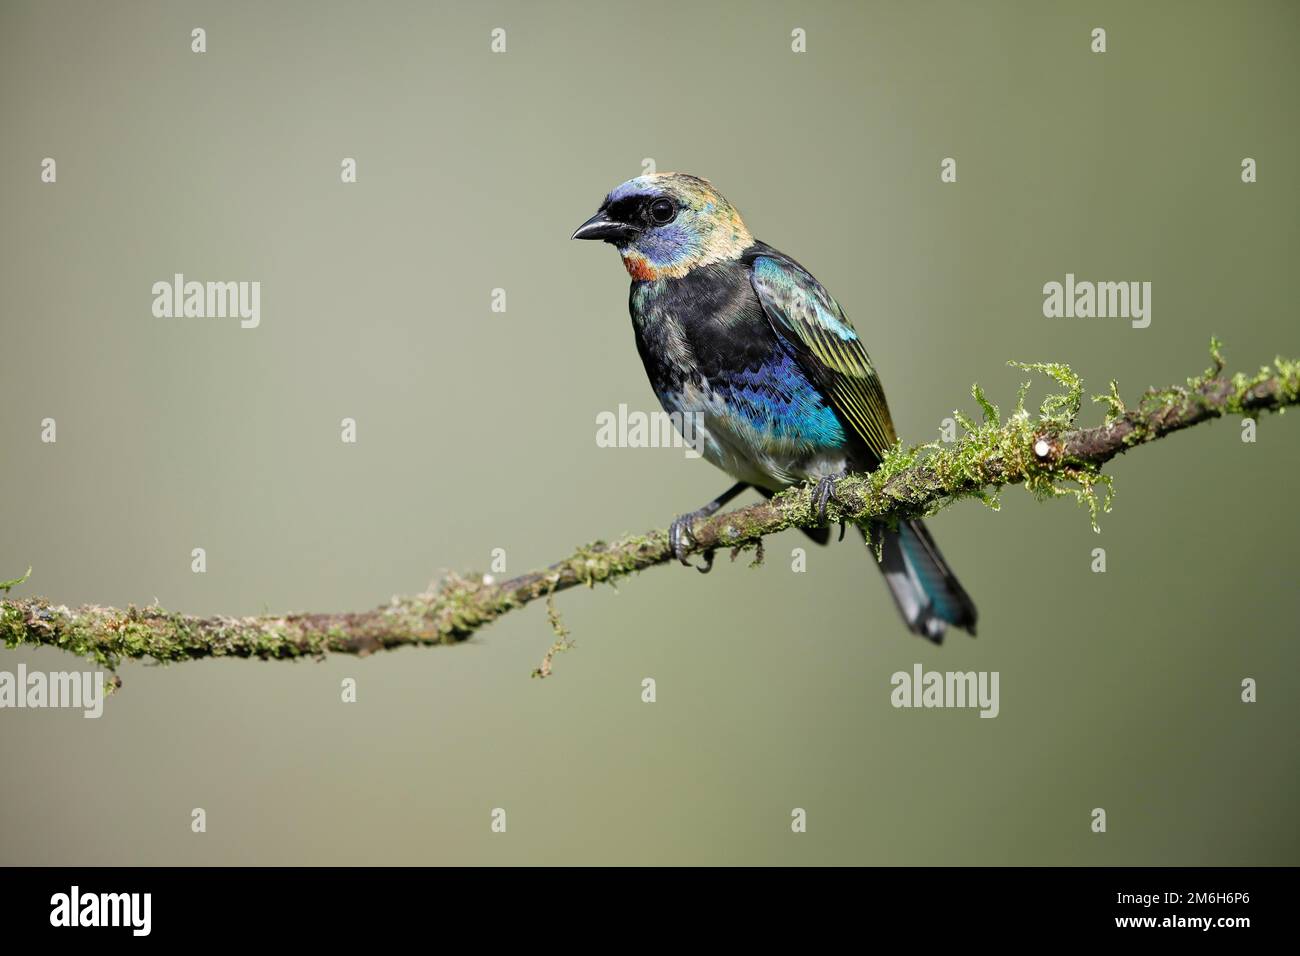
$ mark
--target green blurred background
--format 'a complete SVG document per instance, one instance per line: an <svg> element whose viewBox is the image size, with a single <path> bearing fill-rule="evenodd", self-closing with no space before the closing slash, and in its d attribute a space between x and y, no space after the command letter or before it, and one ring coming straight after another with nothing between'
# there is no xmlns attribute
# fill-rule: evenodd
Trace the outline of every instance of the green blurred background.
<svg viewBox="0 0 1300 956"><path fill-rule="evenodd" d="M4 290L0 347L0 579L36 569L19 591L64 603L147 604L199 614L366 608L422 587L442 569L484 569L502 547L512 573L551 562L582 541L655 527L713 497L729 480L679 451L595 447L598 411L655 408L626 317L627 278L612 250L567 240L613 185L640 173L642 160L708 177L741 209L752 231L812 268L853 318L881 370L903 438L928 441L977 379L1005 408L1022 376L1007 359L1070 361L1096 393L1114 376L1126 398L1203 369L1211 333L1223 337L1232 369L1300 352L1295 303L1300 6L1293 3L72 3L4 2L0 16L0 283ZM1257 444L1243 444L1235 421L1202 426L1116 461L1116 506L1095 536L1082 510L1007 490L1001 513L963 502L929 524L981 609L980 636L934 647L907 634L860 542L809 550L807 574L790 573L791 533L771 541L762 569L722 561L709 578L675 566L558 601L578 644L546 682L528 679L552 639L541 607L510 615L466 645L295 664L228 661L121 668L125 685L97 722L70 711L0 711L0 863L464 863L1297 864L1297 489L1300 419L1263 420ZM1001 672L1001 715L892 709L888 677L914 665ZM197 280L261 280L262 327L243 331L233 319L154 319L150 286L177 271ZM1153 281L1153 324L1043 318L1041 287L1070 271L1082 279ZM0 668L81 669L57 651L6 650ZM339 183L341 158L357 158L359 182ZM957 158L958 183L940 184L939 161ZM1107 808L1109 832L1090 833L1091 808ZM1243 677L1259 681L1259 703L1239 702ZM358 444L339 441L341 418L358 420ZM208 573L190 573L191 548L207 548ZM507 834L489 832L492 807L508 810ZM39 442L42 418L57 419L58 444ZM340 703L342 678L357 678L359 702ZM43 157L57 159L58 184L39 182ZM1094 26L1108 30L1108 53L1089 52ZM1245 156L1259 161L1259 183L1239 181ZM791 808L808 810L808 833L791 833ZM1107 549L1108 573L1090 573L1092 548ZM207 54L189 52L194 26L207 29ZM507 29L507 53L488 51L493 27ZM191 808L207 810L208 833L190 832ZM490 311L491 289L507 289L507 313ZM658 702L641 703L642 678L656 678ZM791 29L807 30L807 53L791 53Z"/></svg>

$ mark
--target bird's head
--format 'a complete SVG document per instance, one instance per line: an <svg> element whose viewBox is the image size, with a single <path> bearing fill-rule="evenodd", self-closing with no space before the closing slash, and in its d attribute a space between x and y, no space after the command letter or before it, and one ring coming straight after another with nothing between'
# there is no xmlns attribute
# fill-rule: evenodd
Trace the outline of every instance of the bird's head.
<svg viewBox="0 0 1300 956"><path fill-rule="evenodd" d="M652 280L683 276L694 268L736 258L754 242L737 211L705 179L678 173L655 173L629 180L610 192L595 215L578 227L571 238L601 240L611 243L619 250L629 274L636 280Z"/></svg>

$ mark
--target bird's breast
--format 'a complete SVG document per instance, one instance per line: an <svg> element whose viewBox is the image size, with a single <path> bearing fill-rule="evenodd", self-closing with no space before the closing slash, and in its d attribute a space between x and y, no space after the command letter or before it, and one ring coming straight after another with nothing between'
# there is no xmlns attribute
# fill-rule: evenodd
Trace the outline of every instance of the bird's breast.
<svg viewBox="0 0 1300 956"><path fill-rule="evenodd" d="M775 490L812 477L843 472L845 465L845 434L839 419L796 360L773 333L764 315L733 306L744 297L714 288L697 289L697 295L683 296L680 289L663 290L664 283L646 283L639 294L634 285L632 309L637 345L651 383L665 410L691 420L705 458L740 480Z"/></svg>

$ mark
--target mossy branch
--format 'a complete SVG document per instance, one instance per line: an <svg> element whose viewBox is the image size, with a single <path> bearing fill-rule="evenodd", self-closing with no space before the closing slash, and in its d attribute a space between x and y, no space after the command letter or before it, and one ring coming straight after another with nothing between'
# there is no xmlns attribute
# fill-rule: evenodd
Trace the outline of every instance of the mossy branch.
<svg viewBox="0 0 1300 956"><path fill-rule="evenodd" d="M826 514L829 522L891 521L930 514L962 498L974 497L996 508L998 488L1020 483L1040 499L1072 495L1089 508L1093 520L1110 505L1111 481L1101 470L1115 455L1216 417L1284 410L1300 401L1300 363L1279 359L1252 375L1224 376L1219 342L1211 342L1212 367L1181 386L1146 391L1135 408L1126 408L1115 385L1094 400L1107 406L1101 426L1076 428L1083 393L1081 380L1066 365L1011 363L1051 377L1065 390L1049 394L1035 414L1023 407L1030 383L1022 386L1016 408L1005 420L977 385L972 391L984 419L979 424L957 411L964 433L953 443L893 449L875 472L842 478ZM615 580L671 560L666 529L585 546L550 567L497 583L488 577L450 575L425 592L360 613L306 613L278 616L198 618L151 607L118 609L91 605L73 609L38 598L0 601L0 637L6 646L33 645L59 647L113 669L124 658L170 662L210 657L296 658L334 653L367 654L404 645L458 644L503 614L545 598L556 639L536 675L546 676L555 653L571 646L551 599L558 591ZM791 528L812 528L819 524L808 487L798 487L768 500L697 522L692 553L760 551L763 537ZM4 591L22 583L22 578L0 583Z"/></svg>

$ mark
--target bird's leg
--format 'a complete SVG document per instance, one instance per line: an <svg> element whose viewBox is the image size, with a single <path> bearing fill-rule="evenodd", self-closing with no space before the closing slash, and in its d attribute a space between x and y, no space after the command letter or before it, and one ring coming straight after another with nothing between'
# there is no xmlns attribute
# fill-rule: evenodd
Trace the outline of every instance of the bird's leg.
<svg viewBox="0 0 1300 956"><path fill-rule="evenodd" d="M744 482L739 482L701 508L676 518L669 527L669 542L670 548L677 559L683 565L690 566L687 550L696 543L692 530L693 523L699 519L711 516L747 488L748 484ZM702 573L706 573L711 569L713 561L713 551L704 551L704 564L696 568Z"/></svg>

